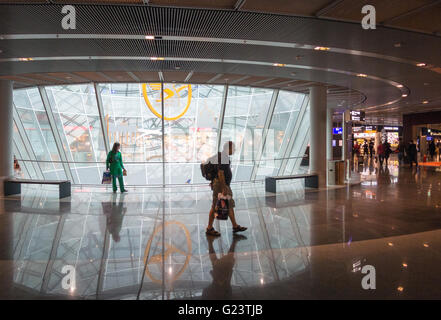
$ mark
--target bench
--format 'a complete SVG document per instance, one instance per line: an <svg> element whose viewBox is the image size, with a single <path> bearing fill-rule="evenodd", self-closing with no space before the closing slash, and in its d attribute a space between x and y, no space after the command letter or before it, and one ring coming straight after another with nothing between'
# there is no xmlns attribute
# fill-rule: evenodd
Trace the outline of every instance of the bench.
<svg viewBox="0 0 441 320"><path fill-rule="evenodd" d="M38 184L59 185L59 198L62 198L71 196L71 182L67 180L63 181L47 180L37 180L15 179L6 179L4 182L4 195L7 196L12 195L16 195L21 193L21 184Z"/></svg>
<svg viewBox="0 0 441 320"><path fill-rule="evenodd" d="M270 192L276 193L276 185L278 180L299 179L305 179L305 187L316 188L320 187L319 186L318 179L318 174L312 173L308 174L300 174L288 176L279 176L265 177L265 191Z"/></svg>

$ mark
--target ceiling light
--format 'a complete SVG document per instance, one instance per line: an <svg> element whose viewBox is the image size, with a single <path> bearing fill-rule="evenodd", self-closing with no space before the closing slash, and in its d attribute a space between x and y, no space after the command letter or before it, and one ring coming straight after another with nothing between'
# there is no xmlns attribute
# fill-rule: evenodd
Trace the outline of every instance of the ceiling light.
<svg viewBox="0 0 441 320"><path fill-rule="evenodd" d="M150 57L150 60L164 60L164 58L162 57Z"/></svg>
<svg viewBox="0 0 441 320"><path fill-rule="evenodd" d="M277 63L273 63L273 66L282 67L286 66L286 64Z"/></svg>
<svg viewBox="0 0 441 320"><path fill-rule="evenodd" d="M409 95L407 94L402 94L402 97L407 97Z"/></svg>
<svg viewBox="0 0 441 320"><path fill-rule="evenodd" d="M367 77L367 75L365 74L357 74L358 77Z"/></svg>
<svg viewBox="0 0 441 320"><path fill-rule="evenodd" d="M403 88L403 85L400 84L395 87L399 88Z"/></svg>
<svg viewBox="0 0 441 320"><path fill-rule="evenodd" d="M32 58L19 58L19 61L31 61L34 59Z"/></svg>
<svg viewBox="0 0 441 320"><path fill-rule="evenodd" d="M154 40L155 38L155 36L153 35L147 35L146 34L145 39L150 40Z"/></svg>
<svg viewBox="0 0 441 320"><path fill-rule="evenodd" d="M323 51L329 51L330 49L329 47L325 47L317 46L319 47L315 47L314 50Z"/></svg>
<svg viewBox="0 0 441 320"><path fill-rule="evenodd" d="M427 100L422 101L423 104L428 104L430 102Z"/></svg>
<svg viewBox="0 0 441 320"><path fill-rule="evenodd" d="M396 44L395 42L394 47L398 48L402 46L402 43L400 42L397 43Z"/></svg>
<svg viewBox="0 0 441 320"><path fill-rule="evenodd" d="M424 67L428 65L425 63L418 63L417 66L420 67Z"/></svg>

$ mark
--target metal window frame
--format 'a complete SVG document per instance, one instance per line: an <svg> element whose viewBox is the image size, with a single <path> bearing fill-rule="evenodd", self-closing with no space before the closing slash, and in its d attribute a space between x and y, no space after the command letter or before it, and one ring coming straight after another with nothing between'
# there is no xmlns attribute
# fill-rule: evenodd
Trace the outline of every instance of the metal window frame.
<svg viewBox="0 0 441 320"><path fill-rule="evenodd" d="M106 154L110 151L109 138L107 134L107 130L105 130L104 108L103 106L101 93L100 88L100 84L95 82L92 83L94 88L96 99L100 121L103 139L104 139L104 144L106 152Z"/></svg>
<svg viewBox="0 0 441 320"><path fill-rule="evenodd" d="M224 87L224 90L222 98L222 103L220 113L219 123L217 137L216 148L216 152L220 152L220 145L222 137L222 132L224 124L226 105L226 104L228 96L229 85L227 83Z"/></svg>

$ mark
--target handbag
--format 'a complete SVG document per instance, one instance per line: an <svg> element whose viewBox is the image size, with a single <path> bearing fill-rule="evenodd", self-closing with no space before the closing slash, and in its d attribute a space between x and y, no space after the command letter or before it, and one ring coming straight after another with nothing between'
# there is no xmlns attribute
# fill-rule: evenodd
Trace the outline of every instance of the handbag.
<svg viewBox="0 0 441 320"><path fill-rule="evenodd" d="M110 171L105 171L104 173L103 171L102 184L111 184L111 180L112 180Z"/></svg>
<svg viewBox="0 0 441 320"><path fill-rule="evenodd" d="M218 199L217 203L215 207L215 215L216 219L221 220L227 220L229 216L229 201L226 199Z"/></svg>
<svg viewBox="0 0 441 320"><path fill-rule="evenodd" d="M123 176L127 176L127 170L125 169L123 169Z"/></svg>

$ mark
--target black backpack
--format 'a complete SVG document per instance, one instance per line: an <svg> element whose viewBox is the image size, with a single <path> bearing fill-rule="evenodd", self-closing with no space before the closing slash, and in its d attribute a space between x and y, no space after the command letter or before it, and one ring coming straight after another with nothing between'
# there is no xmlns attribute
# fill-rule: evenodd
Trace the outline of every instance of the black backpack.
<svg viewBox="0 0 441 320"><path fill-rule="evenodd" d="M205 163L201 163L201 171L202 175L206 180L210 181L214 180L217 176L218 170L218 164L214 163L212 163L214 159L214 155L213 157L209 158L207 162ZM218 154L218 163L220 163L220 154Z"/></svg>

